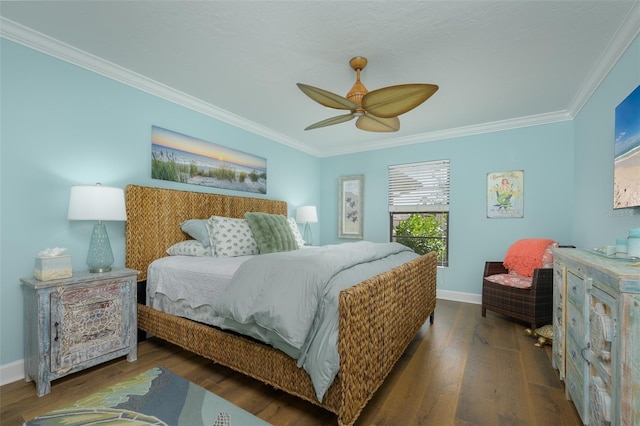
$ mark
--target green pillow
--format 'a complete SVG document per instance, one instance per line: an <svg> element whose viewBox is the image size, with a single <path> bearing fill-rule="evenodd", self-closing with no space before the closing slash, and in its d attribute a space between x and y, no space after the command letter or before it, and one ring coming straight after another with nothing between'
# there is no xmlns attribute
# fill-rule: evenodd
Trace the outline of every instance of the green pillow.
<svg viewBox="0 0 640 426"><path fill-rule="evenodd" d="M295 238L284 215L280 215L255 212L245 213L245 217L256 241L261 254L294 250L298 248Z"/></svg>

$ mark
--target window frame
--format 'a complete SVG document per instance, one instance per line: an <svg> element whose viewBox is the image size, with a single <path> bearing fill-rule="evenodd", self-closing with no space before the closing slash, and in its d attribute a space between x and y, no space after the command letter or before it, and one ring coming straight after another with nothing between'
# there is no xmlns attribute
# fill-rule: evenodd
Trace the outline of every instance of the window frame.
<svg viewBox="0 0 640 426"><path fill-rule="evenodd" d="M438 266L448 266L450 249L449 230L451 225L450 204L450 159L408 163L388 166L388 198L389 220L389 240L393 242L397 238L394 234L394 226L396 215L402 215L408 217L413 214L424 215L446 215L446 225L443 235L437 238L444 240L446 257L438 260ZM435 238L418 236L415 238Z"/></svg>

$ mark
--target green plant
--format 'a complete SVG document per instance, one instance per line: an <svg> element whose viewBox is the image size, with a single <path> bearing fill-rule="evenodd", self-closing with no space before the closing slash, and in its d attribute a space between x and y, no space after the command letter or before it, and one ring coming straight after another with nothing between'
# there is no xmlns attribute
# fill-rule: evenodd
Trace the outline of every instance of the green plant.
<svg viewBox="0 0 640 426"><path fill-rule="evenodd" d="M215 178L219 180L227 180L233 183L236 179L236 171L232 168L223 163L218 168L214 169L209 172L209 176Z"/></svg>
<svg viewBox="0 0 640 426"><path fill-rule="evenodd" d="M188 174L189 170L187 165L177 163L175 155L171 153L166 153L163 151L158 152L152 152L152 178L180 182L188 182Z"/></svg>
<svg viewBox="0 0 640 426"><path fill-rule="evenodd" d="M257 182L260 177L260 176L254 169L253 171L249 173L249 177L252 182Z"/></svg>
<svg viewBox="0 0 640 426"><path fill-rule="evenodd" d="M441 262L447 260L446 231L440 220L446 221L446 216L441 217L439 221L433 214L412 214L407 218L399 222L394 228L395 241L412 248L415 252L422 255L434 251L437 253L438 258Z"/></svg>

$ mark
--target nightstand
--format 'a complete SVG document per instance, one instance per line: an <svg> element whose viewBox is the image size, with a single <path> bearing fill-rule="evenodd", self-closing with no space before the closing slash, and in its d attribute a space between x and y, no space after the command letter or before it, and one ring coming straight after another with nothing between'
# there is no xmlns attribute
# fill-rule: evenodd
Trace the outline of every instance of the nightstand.
<svg viewBox="0 0 640 426"><path fill-rule="evenodd" d="M50 393L51 381L67 375L115 358L126 355L129 362L137 360L137 317L136 284L138 271L127 269L114 269L109 272L102 273L76 272L69 278L47 281L40 281L34 278L21 278L24 292L25 328L25 378L36 382L38 397Z"/></svg>

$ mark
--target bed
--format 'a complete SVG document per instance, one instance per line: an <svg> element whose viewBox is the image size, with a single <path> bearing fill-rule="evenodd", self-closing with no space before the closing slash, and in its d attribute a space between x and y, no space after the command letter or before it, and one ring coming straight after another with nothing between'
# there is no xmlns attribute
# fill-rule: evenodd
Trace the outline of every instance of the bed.
<svg viewBox="0 0 640 426"><path fill-rule="evenodd" d="M340 371L320 403L308 373L297 366L296 361L282 352L260 342L204 324L162 312L138 303L138 327L153 335L322 407L336 414L340 425L352 425L427 318L433 323L436 300L436 254L429 253L388 271L379 274L339 293L338 351L340 359ZM129 185L126 189L127 222L126 229L126 267L140 271L139 281L146 282L148 266L156 259L166 256L166 249L175 243L189 238L180 228L179 223L188 219L209 217L215 215L233 218L243 218L246 211L287 215L287 205L284 201Z"/></svg>

